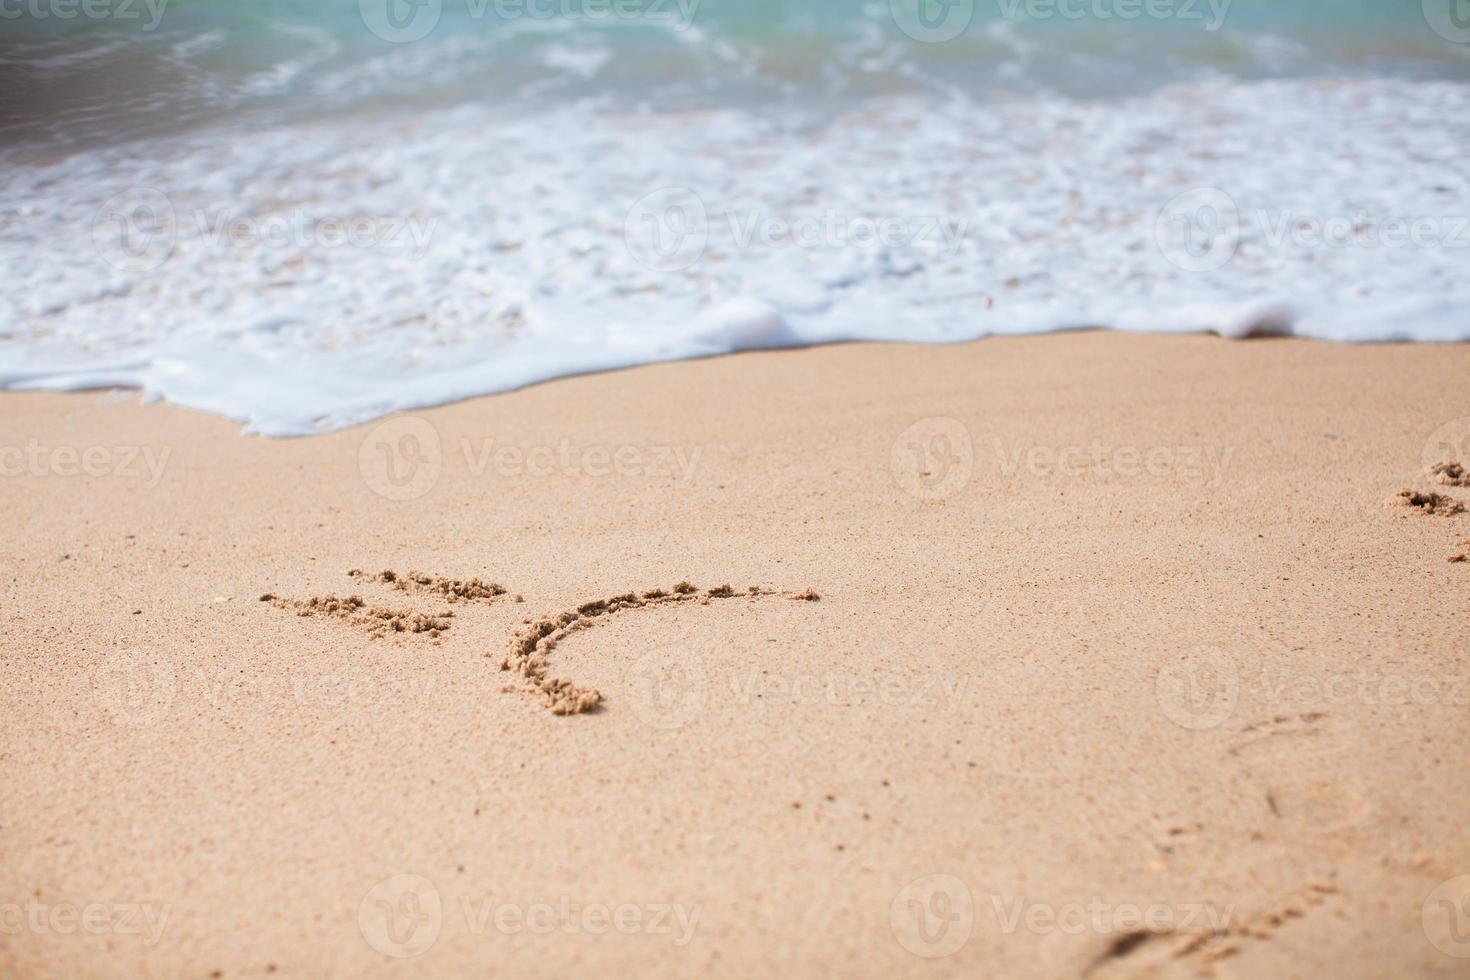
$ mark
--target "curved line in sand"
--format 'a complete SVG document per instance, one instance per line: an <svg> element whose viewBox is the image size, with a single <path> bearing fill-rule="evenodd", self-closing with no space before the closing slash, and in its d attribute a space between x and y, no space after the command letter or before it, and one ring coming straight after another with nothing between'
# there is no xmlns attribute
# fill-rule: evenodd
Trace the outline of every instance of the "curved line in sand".
<svg viewBox="0 0 1470 980"><path fill-rule="evenodd" d="M510 638L507 655L501 663L501 670L518 674L522 682L507 685L504 690L530 693L555 715L574 715L596 710L603 699L598 690L578 686L564 678L552 677L546 658L560 642L573 633L587 629L622 611L691 603L706 605L712 601L745 597L784 597L801 601L817 601L820 597L810 589L799 592L784 592L751 586L741 591L725 585L703 591L687 582L681 582L669 591L657 589L640 594L631 592L590 602L536 620Z"/></svg>

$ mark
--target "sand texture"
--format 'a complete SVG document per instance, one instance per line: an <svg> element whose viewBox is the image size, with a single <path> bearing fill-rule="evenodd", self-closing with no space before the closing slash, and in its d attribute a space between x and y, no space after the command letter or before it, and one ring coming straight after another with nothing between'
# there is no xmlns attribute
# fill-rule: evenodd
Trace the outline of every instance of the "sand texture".
<svg viewBox="0 0 1470 980"><path fill-rule="evenodd" d="M236 424L115 393L0 395L0 976L194 977L623 976L656 977L1467 977L1470 969L1470 519L1470 348L1076 334L932 347L858 345L746 355L572 379L303 440L243 438Z"/></svg>

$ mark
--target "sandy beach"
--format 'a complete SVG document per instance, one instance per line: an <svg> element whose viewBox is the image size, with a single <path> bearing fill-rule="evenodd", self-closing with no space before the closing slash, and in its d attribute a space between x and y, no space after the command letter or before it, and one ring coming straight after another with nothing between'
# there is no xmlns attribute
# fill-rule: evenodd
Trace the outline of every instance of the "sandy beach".
<svg viewBox="0 0 1470 980"><path fill-rule="evenodd" d="M0 976L190 977L563 976L574 970L658 977L1463 977L1470 973L1470 773L1461 756L1470 736L1470 485L1437 464L1470 463L1470 348L1072 333L939 347L854 345L733 356L575 378L298 440L242 437L236 423L112 392L0 394L0 618Z"/></svg>

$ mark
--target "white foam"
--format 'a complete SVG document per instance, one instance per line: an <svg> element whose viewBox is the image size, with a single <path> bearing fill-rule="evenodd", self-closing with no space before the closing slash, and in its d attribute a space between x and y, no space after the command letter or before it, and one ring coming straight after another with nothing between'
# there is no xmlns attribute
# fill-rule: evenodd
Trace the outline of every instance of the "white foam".
<svg viewBox="0 0 1470 980"><path fill-rule="evenodd" d="M982 106L954 101L877 103L818 127L743 112L627 115L593 103L513 122L478 104L388 123L344 120L244 134L184 137L76 155L45 167L11 166L0 193L0 384L14 388L130 385L173 402L242 420L252 432L294 436L581 372L746 349L853 340L947 341L1086 326L1166 332L1284 333L1342 341L1470 339L1470 179L1462 164L1470 136L1470 88L1449 84L1360 81L1179 87L1125 103L1082 103L1049 98ZM1169 249L1169 203L1187 192L1185 218L1206 219L1223 199L1235 211L1236 248L1202 257ZM1435 225L1396 248L1369 243L1394 221ZM1297 228L1345 228L1346 242L1311 244Z"/></svg>
<svg viewBox="0 0 1470 980"><path fill-rule="evenodd" d="M564 44L548 44L542 50L541 56L544 64L550 68L563 70L583 79L595 78L613 58L613 51L604 45L596 47L584 46L576 47Z"/></svg>

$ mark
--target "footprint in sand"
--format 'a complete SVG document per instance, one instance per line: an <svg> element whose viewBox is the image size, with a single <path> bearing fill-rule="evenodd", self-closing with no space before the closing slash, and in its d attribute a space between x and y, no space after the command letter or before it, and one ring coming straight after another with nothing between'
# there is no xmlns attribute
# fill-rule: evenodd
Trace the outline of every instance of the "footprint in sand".
<svg viewBox="0 0 1470 980"><path fill-rule="evenodd" d="M1318 881L1299 888L1280 904L1255 911L1240 911L1235 904L1207 903L1181 911L1177 927L1155 930L1137 929L1114 936L1079 971L1080 977L1095 979L1165 975L1178 971L1169 969L1184 963L1193 966L1197 975L1211 976L1215 963L1242 954L1250 945L1275 940L1277 933L1308 917L1317 909L1338 900L1342 893L1333 885Z"/></svg>
<svg viewBox="0 0 1470 980"><path fill-rule="evenodd" d="M1332 716L1324 712L1280 715L1245 726L1240 732L1241 738L1227 750L1229 755L1241 760L1245 774L1274 819L1285 821L1298 830L1312 833L1342 831L1361 824L1370 817L1371 805L1365 788L1346 770L1331 775L1325 762L1346 749L1336 738ZM1317 760L1317 764L1303 764L1304 757Z"/></svg>
<svg viewBox="0 0 1470 980"><path fill-rule="evenodd" d="M596 689L579 687L567 679L552 677L546 658L562 642L574 633L581 632L624 612L692 603L706 605L714 601L781 597L801 601L816 601L820 597L810 589L800 592L783 592L752 586L740 591L728 585L702 590L687 582L681 582L669 591L657 589L641 593L631 592L590 602L528 622L525 629L512 636L500 669L520 675L521 681L506 688L531 694L556 715L578 714L597 709L603 697Z"/></svg>
<svg viewBox="0 0 1470 980"><path fill-rule="evenodd" d="M1279 739L1314 739L1327 733L1330 716L1324 712L1309 712L1301 714L1284 714L1246 725L1240 731L1242 738L1236 741L1228 750L1230 755L1237 756L1282 750Z"/></svg>

